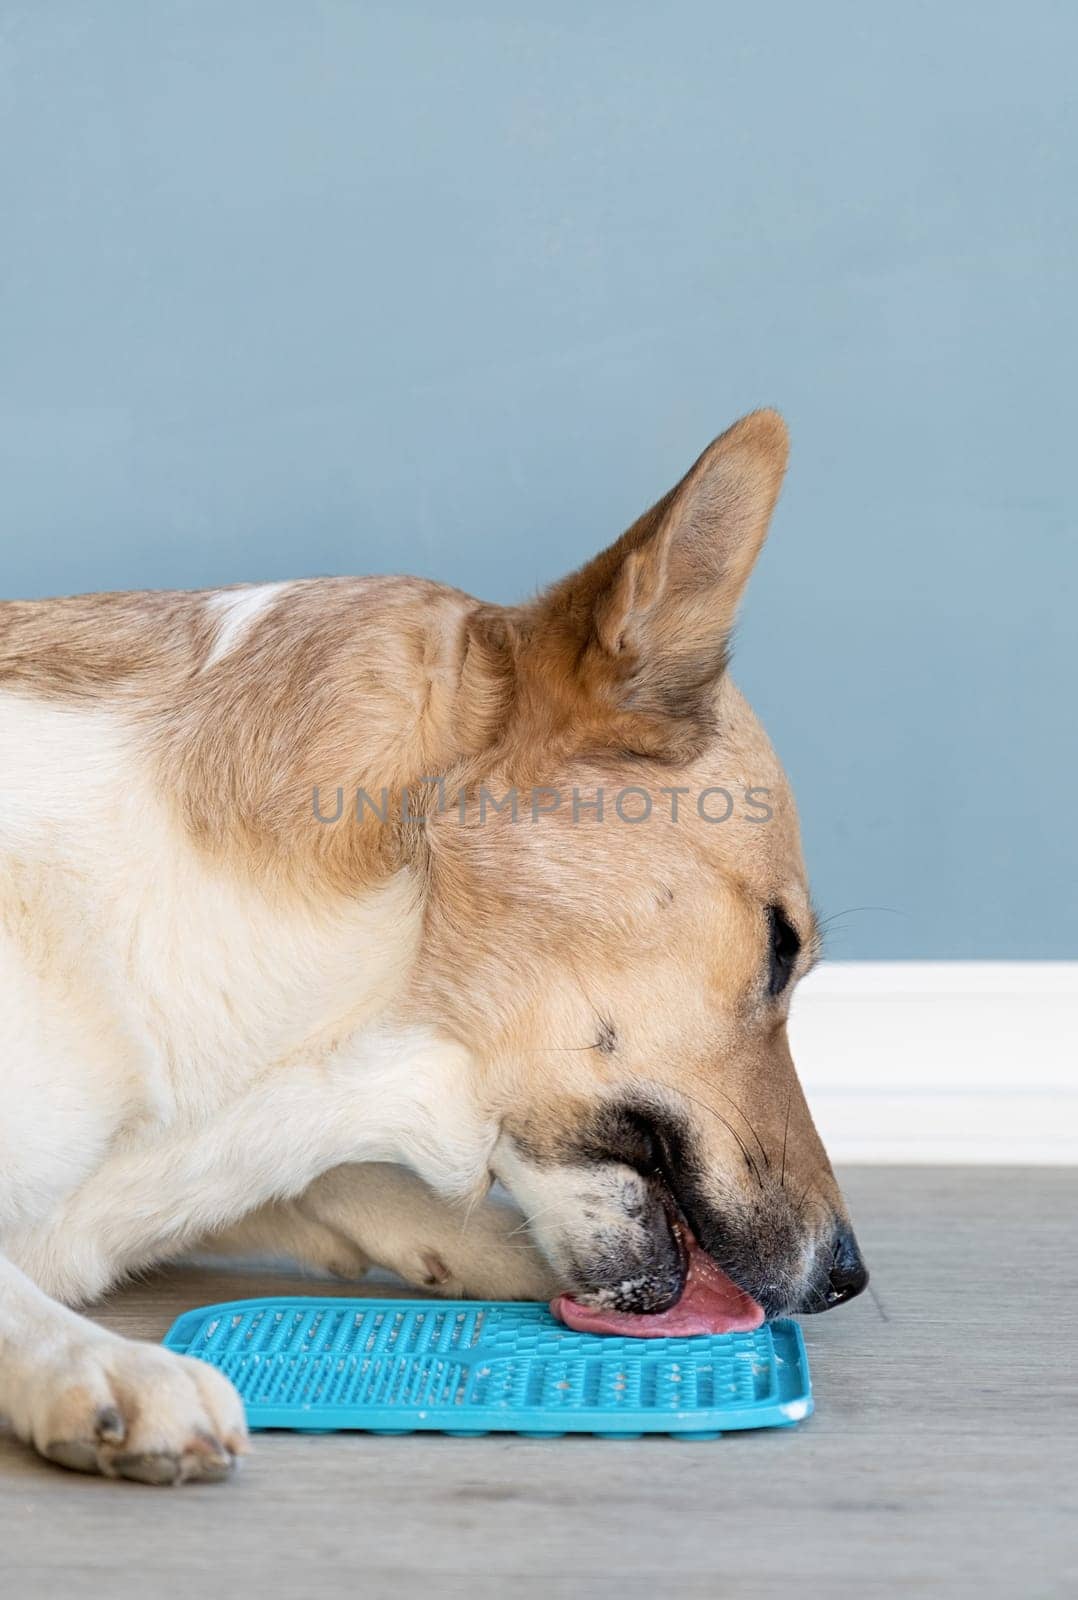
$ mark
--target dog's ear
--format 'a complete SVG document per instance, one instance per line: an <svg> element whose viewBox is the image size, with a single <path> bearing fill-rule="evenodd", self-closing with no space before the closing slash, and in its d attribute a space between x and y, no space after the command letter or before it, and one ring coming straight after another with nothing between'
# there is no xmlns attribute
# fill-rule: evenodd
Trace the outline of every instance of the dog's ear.
<svg viewBox="0 0 1078 1600"><path fill-rule="evenodd" d="M725 667L728 641L739 601L763 542L787 460L787 431L779 414L765 409L743 418L707 448L679 484L599 557L552 589L540 604L541 631L556 634L573 653L575 677L617 715L638 721L647 747L659 750L675 733L678 746L709 728L714 688Z"/></svg>

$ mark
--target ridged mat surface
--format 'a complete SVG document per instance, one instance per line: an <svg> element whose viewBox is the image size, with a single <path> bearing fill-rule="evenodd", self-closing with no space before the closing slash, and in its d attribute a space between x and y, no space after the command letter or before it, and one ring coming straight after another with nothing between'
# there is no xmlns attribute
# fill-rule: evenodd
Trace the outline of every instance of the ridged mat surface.
<svg viewBox="0 0 1078 1600"><path fill-rule="evenodd" d="M171 1348L207 1361L226 1373L242 1395L252 1429L361 1430L386 1433L431 1430L460 1435L498 1430L547 1436L579 1432L625 1437L658 1432L700 1438L735 1429L789 1425L812 1412L811 1386L801 1331L793 1321L776 1321L749 1333L646 1340L576 1333L563 1327L541 1303L305 1298L236 1301L189 1311L177 1320L163 1342Z"/></svg>

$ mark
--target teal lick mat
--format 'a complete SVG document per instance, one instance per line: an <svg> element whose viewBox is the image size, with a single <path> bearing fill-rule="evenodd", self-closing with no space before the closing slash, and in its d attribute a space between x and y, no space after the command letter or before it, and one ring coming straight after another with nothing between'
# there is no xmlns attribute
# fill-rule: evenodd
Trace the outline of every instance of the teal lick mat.
<svg viewBox="0 0 1078 1600"><path fill-rule="evenodd" d="M801 1328L791 1320L774 1321L750 1333L646 1339L576 1333L559 1324L542 1303L306 1298L238 1300L189 1311L179 1318L164 1339L165 1346L216 1365L238 1387L251 1429L358 1430L386 1433L432 1430L460 1436L503 1430L538 1436L588 1433L626 1438L656 1433L693 1438L715 1437L727 1430L790 1425L810 1414L814 1406Z"/></svg>

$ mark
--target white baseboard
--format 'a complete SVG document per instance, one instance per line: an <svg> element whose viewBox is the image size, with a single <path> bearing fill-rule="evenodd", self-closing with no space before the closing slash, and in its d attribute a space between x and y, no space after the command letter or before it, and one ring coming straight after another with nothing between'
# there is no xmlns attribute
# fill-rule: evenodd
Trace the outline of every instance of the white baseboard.
<svg viewBox="0 0 1078 1600"><path fill-rule="evenodd" d="M1021 1163L1054 1164L1078 1162L1078 962L908 962L826 963L806 980L795 999L790 1030L795 1059L821 1135L833 1160L850 1162Z"/></svg>

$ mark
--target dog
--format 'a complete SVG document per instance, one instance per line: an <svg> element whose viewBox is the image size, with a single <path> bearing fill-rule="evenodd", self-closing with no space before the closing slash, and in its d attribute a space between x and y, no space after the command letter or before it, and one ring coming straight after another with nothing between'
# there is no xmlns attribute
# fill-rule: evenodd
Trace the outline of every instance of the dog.
<svg viewBox="0 0 1078 1600"><path fill-rule="evenodd" d="M820 951L789 787L762 729L726 672L731 627L783 481L788 439L778 414L759 410L716 438L677 485L605 552L530 603L501 608L432 582L403 578L305 580L200 593L100 594L0 607L0 1410L20 1438L65 1467L157 1483L225 1478L246 1444L242 1405L226 1379L207 1365L104 1331L76 1311L128 1274L194 1249L287 1252L303 1264L357 1278L372 1260L440 1293L550 1299L571 1326L653 1332L694 1310L708 1327L752 1326L766 1315L820 1310L853 1297L868 1280L844 1203L797 1080L785 1032L791 992ZM519 1211L487 1195L495 1178Z"/></svg>

